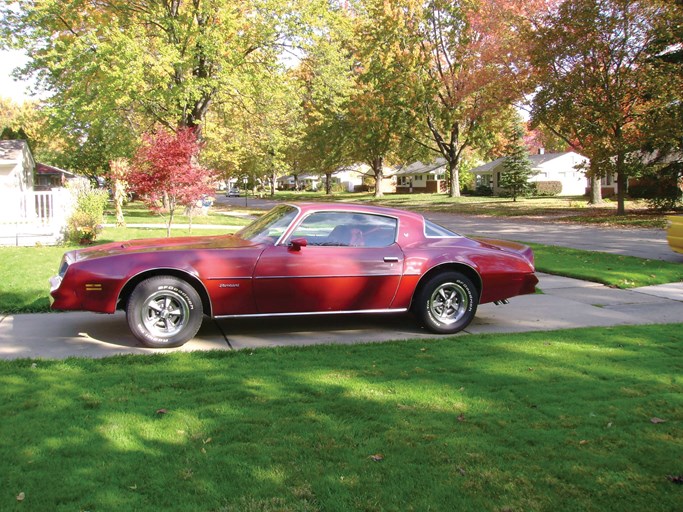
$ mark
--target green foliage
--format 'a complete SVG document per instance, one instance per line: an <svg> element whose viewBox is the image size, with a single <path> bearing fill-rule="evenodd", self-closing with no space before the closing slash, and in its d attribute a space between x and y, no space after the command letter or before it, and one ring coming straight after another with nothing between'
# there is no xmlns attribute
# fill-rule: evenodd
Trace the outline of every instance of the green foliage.
<svg viewBox="0 0 683 512"><path fill-rule="evenodd" d="M530 195L533 189L533 185L529 180L535 174L532 169L532 165L528 154L528 150L522 140L522 130L520 126L516 126L505 149L506 156L503 161L503 170L498 185L509 193L515 202L518 196L522 196Z"/></svg>
<svg viewBox="0 0 683 512"><path fill-rule="evenodd" d="M490 186L484 185L478 185L473 192L473 195L480 196L492 196L493 194L493 190Z"/></svg>
<svg viewBox="0 0 683 512"><path fill-rule="evenodd" d="M651 114L680 99L681 78L651 58L647 51L661 36L661 24L672 7L662 2L633 2L621 0L577 0L560 4L559 8L539 20L536 31L528 33L534 42L532 52L539 87L533 102L532 120L551 127L578 151L590 159L593 174L610 170L617 174L618 213L623 214L628 172L627 156L641 149L644 134L651 130L648 126ZM671 123L661 126L675 126Z"/></svg>
<svg viewBox="0 0 683 512"><path fill-rule="evenodd" d="M108 194L106 190L98 189L93 188L89 181L85 179L74 179L69 182L68 187L75 201L74 210L67 223L67 239L75 243L88 244L93 242L102 229L104 211L108 202Z"/></svg>

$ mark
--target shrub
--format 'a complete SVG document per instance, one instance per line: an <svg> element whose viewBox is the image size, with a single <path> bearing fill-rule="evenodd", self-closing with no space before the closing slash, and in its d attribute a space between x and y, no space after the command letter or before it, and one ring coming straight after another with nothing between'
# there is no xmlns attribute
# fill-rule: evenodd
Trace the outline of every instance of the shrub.
<svg viewBox="0 0 683 512"><path fill-rule="evenodd" d="M88 244L95 240L102 228L104 210L108 201L108 193L104 190L96 189L85 179L72 180L68 187L75 199L75 205L74 212L69 219L67 223L67 237L70 241L82 244Z"/></svg>
<svg viewBox="0 0 683 512"><path fill-rule="evenodd" d="M534 183L534 195L541 196L554 196L560 194L562 191L562 183L559 181L539 181Z"/></svg>
<svg viewBox="0 0 683 512"><path fill-rule="evenodd" d="M473 195L478 196L492 196L493 194L493 188L486 185L478 185L473 193Z"/></svg>
<svg viewBox="0 0 683 512"><path fill-rule="evenodd" d="M667 211L675 209L680 203L682 198L682 192L677 182L678 175L678 170L674 168L674 173L670 172L668 173L660 171L660 174L649 173L629 183L628 193L631 198L641 198L647 201L649 208L660 211Z"/></svg>

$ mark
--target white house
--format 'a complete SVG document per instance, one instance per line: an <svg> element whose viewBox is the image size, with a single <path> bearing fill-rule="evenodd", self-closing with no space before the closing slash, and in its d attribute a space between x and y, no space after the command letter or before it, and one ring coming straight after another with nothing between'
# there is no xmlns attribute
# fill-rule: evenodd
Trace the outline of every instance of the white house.
<svg viewBox="0 0 683 512"><path fill-rule="evenodd" d="M5 191L12 191L16 192L32 190L35 163L27 142L23 140L0 140L0 190Z"/></svg>
<svg viewBox="0 0 683 512"><path fill-rule="evenodd" d="M320 175L312 174L301 174L297 175L290 175L279 177L277 179L277 188L281 190L318 190L321 179Z"/></svg>
<svg viewBox="0 0 683 512"><path fill-rule="evenodd" d="M401 167L396 172L397 182L396 193L427 193L444 192L447 188L446 174L447 166L447 161L443 158L438 158L432 162L427 164L418 161L406 166Z"/></svg>
<svg viewBox="0 0 683 512"><path fill-rule="evenodd" d="M0 140L0 245L31 245L36 243L49 244L61 241L66 220L70 213L71 205L69 193L63 189L40 191L34 191L34 173L36 164L26 141L20 140Z"/></svg>
<svg viewBox="0 0 683 512"><path fill-rule="evenodd" d="M530 178L529 182L561 182L561 190L559 195L564 196L581 195L585 194L589 183L581 166L587 168L589 160L576 152L565 152L561 153L543 153L530 156L532 168L536 174ZM504 191L499 185L501 176L504 171L503 163L505 158L500 158L470 170L475 176L476 186L484 185L492 188L494 195L497 195Z"/></svg>
<svg viewBox="0 0 683 512"><path fill-rule="evenodd" d="M369 172L370 167L366 164L353 164L353 165L341 167L332 173L332 184L340 184L343 190L347 192L354 192L357 188L362 186L365 173Z"/></svg>

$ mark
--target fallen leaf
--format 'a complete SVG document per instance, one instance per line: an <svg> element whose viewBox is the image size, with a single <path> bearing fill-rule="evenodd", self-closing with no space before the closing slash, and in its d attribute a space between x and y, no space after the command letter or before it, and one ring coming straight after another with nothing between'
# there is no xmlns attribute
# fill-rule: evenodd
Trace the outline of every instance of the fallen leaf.
<svg viewBox="0 0 683 512"><path fill-rule="evenodd" d="M683 484L683 475L668 475L667 478L673 483L679 484Z"/></svg>
<svg viewBox="0 0 683 512"><path fill-rule="evenodd" d="M384 460L384 455L379 453L369 456L370 459L376 462L380 462Z"/></svg>
<svg viewBox="0 0 683 512"><path fill-rule="evenodd" d="M459 422L463 422L465 421L465 417L464 414L460 414L457 418L457 419Z"/></svg>
<svg viewBox="0 0 683 512"><path fill-rule="evenodd" d="M667 420L656 417L654 417L650 419L651 423L656 424L658 424L666 422Z"/></svg>
<svg viewBox="0 0 683 512"><path fill-rule="evenodd" d="M20 502L24 500L25 498L25 493L23 492L21 492L16 496L16 500Z"/></svg>
<svg viewBox="0 0 683 512"><path fill-rule="evenodd" d="M590 442L587 440L581 440L579 443L579 445L586 445Z"/></svg>
<svg viewBox="0 0 683 512"><path fill-rule="evenodd" d="M164 408L156 410L156 414L158 415L162 415L167 413L168 412L167 409L162 409Z"/></svg>
<svg viewBox="0 0 683 512"><path fill-rule="evenodd" d="M208 438L203 440L203 444L207 444L211 442L212 440L212 438L210 437Z"/></svg>

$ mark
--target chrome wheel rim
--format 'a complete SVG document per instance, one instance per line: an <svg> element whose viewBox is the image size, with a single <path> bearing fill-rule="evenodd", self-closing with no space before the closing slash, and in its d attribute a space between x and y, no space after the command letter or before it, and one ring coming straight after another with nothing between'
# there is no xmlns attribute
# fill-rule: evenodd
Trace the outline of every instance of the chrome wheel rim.
<svg viewBox="0 0 683 512"><path fill-rule="evenodd" d="M456 283L449 282L440 285L433 291L429 299L428 305L429 311L434 318L443 324L450 325L456 323L464 316L468 309L470 302L469 295L464 287Z"/></svg>
<svg viewBox="0 0 683 512"><path fill-rule="evenodd" d="M141 311L143 324L149 333L153 336L159 338L170 338L182 331L189 321L190 313L190 308L187 302L182 296L175 292L168 290L164 290L153 294L148 297L144 303Z"/></svg>

